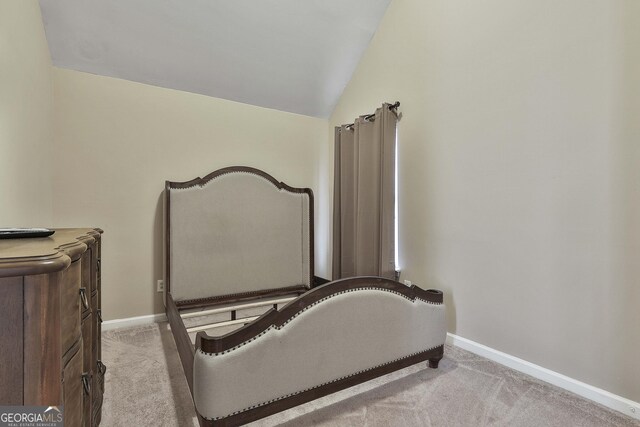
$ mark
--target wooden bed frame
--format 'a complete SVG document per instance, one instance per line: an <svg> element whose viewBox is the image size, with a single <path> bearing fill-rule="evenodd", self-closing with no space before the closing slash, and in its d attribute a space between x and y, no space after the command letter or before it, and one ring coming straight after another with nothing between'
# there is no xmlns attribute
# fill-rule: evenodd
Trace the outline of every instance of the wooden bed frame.
<svg viewBox="0 0 640 427"><path fill-rule="evenodd" d="M166 312L193 399L200 424L204 426L235 426L253 421L428 359L428 366L435 369L443 355L446 332L442 291L410 287L381 277L359 277L329 282L313 275L313 194L310 189L290 187L262 171L249 167L237 166L218 170L204 177L185 182L165 182L165 300ZM238 292L229 291L234 279L248 263L231 264L231 272L224 261L200 262L181 269L198 280L205 278L206 284L182 285L180 275L172 274L171 267L177 262L192 262L182 253L197 250L211 242L213 254L228 249L215 247L218 239L205 236L192 249L175 228L182 227L196 233L201 215L226 230L208 230L222 242L229 240L225 232L242 228L243 224L229 224L230 219L243 221L251 209L260 213L251 228L258 230L254 241L229 249L234 260L244 260L245 251L267 257L267 264L277 272L274 277L301 277L301 283L290 282L280 286L265 274L264 284L258 279L253 285L242 282ZM296 208L293 214L277 212L263 216L251 190L231 196L241 209L228 211L228 189L213 190L213 198L202 196L204 204L188 205L182 211L173 204L172 194L187 189L194 194L187 196L199 203L199 191L222 181L228 188L254 186L254 177L260 192L269 190L259 182L268 182L276 197L293 197L284 203ZM292 275L284 260L255 248L264 244L266 252L272 250L263 238L272 238L281 229L273 221L283 215L282 228L290 222L293 237L287 236L303 265L291 264ZM217 316L227 312L231 318L200 326L185 326L195 318ZM240 327L220 336L209 336L206 330ZM268 311L242 317L241 313L267 309ZM216 191L221 191L227 199L218 201ZM209 275L220 278L207 283ZM173 289L182 296L174 300ZM300 223L286 220L300 217ZM291 255L283 250L281 258ZM190 222L192 209L196 217ZM197 333L194 343L190 334Z"/></svg>

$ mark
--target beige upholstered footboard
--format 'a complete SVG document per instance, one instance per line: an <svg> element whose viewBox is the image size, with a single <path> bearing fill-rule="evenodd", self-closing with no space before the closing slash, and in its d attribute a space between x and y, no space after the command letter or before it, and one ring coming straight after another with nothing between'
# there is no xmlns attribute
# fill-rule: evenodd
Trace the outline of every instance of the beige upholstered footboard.
<svg viewBox="0 0 640 427"><path fill-rule="evenodd" d="M446 336L445 313L441 292L405 286L397 282L375 277L362 277L332 282L309 291L279 310L272 310L253 322L230 334L213 339L202 332L198 334L193 370L193 395L197 411L208 425L235 425L248 422L424 360L435 366L441 357Z"/></svg>

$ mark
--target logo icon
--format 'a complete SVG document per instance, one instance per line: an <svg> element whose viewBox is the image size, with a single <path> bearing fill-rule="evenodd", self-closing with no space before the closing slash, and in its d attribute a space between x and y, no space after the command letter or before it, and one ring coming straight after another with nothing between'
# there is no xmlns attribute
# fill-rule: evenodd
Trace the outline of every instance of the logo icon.
<svg viewBox="0 0 640 427"><path fill-rule="evenodd" d="M0 427L21 427L25 426L34 427L63 427L64 423L63 406L0 406Z"/></svg>

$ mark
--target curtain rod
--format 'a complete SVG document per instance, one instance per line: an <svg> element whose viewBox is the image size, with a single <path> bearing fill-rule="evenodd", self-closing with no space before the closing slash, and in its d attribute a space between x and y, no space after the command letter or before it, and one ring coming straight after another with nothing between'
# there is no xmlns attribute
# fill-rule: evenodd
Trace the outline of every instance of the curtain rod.
<svg viewBox="0 0 640 427"><path fill-rule="evenodd" d="M385 103L389 105L389 109L392 110L396 110L400 106L400 102L396 100L396 102L392 104L390 103ZM364 120L368 120L375 116L375 112L371 114L360 116L364 118ZM352 129L354 125L355 124L350 124L345 127L348 129Z"/></svg>

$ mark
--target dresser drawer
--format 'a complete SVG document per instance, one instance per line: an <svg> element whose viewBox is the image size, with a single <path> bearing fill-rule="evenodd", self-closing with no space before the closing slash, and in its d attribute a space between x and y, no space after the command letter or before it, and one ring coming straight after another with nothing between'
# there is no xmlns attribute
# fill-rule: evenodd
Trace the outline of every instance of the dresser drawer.
<svg viewBox="0 0 640 427"><path fill-rule="evenodd" d="M82 323L83 374L87 376L87 392L84 399L83 406L83 417L85 421L85 425L89 426L88 422L91 418L92 414L92 402L90 397L93 386L94 367L93 356L93 341L92 337L93 329L93 319L90 312L87 318L83 318Z"/></svg>
<svg viewBox="0 0 640 427"><path fill-rule="evenodd" d="M81 274L81 264L79 260L72 263L70 267L63 272L60 291L61 295L61 329L62 353L65 354L80 337L80 310L82 305L80 292Z"/></svg>
<svg viewBox="0 0 640 427"><path fill-rule="evenodd" d="M76 353L67 364L64 368L63 373L63 391L64 413L64 427L81 427L83 424L83 374L82 370L83 366L83 351L81 345Z"/></svg>
<svg viewBox="0 0 640 427"><path fill-rule="evenodd" d="M100 329L101 316L101 312L97 307L98 295L94 294L92 297L92 307L93 311L92 328L92 335L93 337L91 350L92 352L92 368L96 373L97 369L96 365L100 357L100 348L99 348L101 328Z"/></svg>
<svg viewBox="0 0 640 427"><path fill-rule="evenodd" d="M92 268L91 263L92 259L91 252L91 247L82 255L81 262L81 289L84 289L83 293L84 292L87 304L81 307L82 311L85 312L89 310L91 306L90 307L89 301L93 292L95 288L95 284L91 273Z"/></svg>

